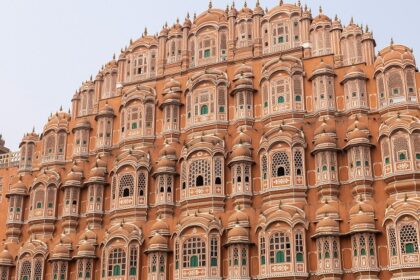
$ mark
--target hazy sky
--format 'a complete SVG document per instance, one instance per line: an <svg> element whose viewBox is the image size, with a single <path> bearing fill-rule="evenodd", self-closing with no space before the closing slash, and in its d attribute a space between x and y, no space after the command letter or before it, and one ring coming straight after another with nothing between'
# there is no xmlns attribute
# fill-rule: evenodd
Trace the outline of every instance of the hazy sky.
<svg viewBox="0 0 420 280"><path fill-rule="evenodd" d="M70 106L72 96L83 80L87 80L91 75L95 76L99 68L132 39L139 37L147 25L150 34L158 33L164 23L173 24L178 16L182 23L188 11L192 15L204 11L208 6L208 0L59 0L0 0L0 131L9 148L16 150L24 133L31 131L33 126L39 134L50 113L58 110L61 104L66 111ZM404 44L414 49L417 54L420 43L419 31L416 23L420 6L419 0L308 0L301 2L311 7L314 15L318 14L318 9L321 4L325 13L333 18L336 13L345 25L353 15L356 23L368 24L373 31L377 44L377 51L389 44L391 36L398 43ZM224 9L231 0L213 0L213 6ZM278 5L279 0L260 0L262 7ZM237 9L243 6L244 0L236 0ZM248 6L254 7L256 0L248 0Z"/></svg>

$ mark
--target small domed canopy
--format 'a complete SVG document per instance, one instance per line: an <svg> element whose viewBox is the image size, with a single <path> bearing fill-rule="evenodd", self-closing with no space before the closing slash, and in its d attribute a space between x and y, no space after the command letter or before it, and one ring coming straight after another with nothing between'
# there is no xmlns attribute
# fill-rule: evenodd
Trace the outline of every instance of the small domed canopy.
<svg viewBox="0 0 420 280"><path fill-rule="evenodd" d="M26 185L22 182L22 178L19 178L19 179L16 183L12 185L8 194L6 194L6 197L9 197L15 195L22 196L26 196L27 194L27 189Z"/></svg>
<svg viewBox="0 0 420 280"><path fill-rule="evenodd" d="M247 243L249 243L249 231L248 229L243 227L238 224L237 225L229 230L228 235L228 240L227 244Z"/></svg>
<svg viewBox="0 0 420 280"><path fill-rule="evenodd" d="M146 252L150 252L163 251L168 251L168 242L167 238L159 234L160 233L155 233L153 237L150 239L148 248Z"/></svg>
<svg viewBox="0 0 420 280"><path fill-rule="evenodd" d="M4 247L2 251L0 253L0 266L13 266L14 264L14 259L13 257L8 250L7 247Z"/></svg>
<svg viewBox="0 0 420 280"><path fill-rule="evenodd" d="M164 146L159 152L159 157L168 157L168 158L176 160L177 159L176 150L173 146L167 143L166 142Z"/></svg>
<svg viewBox="0 0 420 280"><path fill-rule="evenodd" d="M347 143L345 147L343 148L346 149L359 145L366 145L370 146L372 145L369 140L369 133L364 130L360 130L360 129L356 127L355 129L347 134Z"/></svg>
<svg viewBox="0 0 420 280"><path fill-rule="evenodd" d="M91 125L89 121L87 120L89 119L80 119L75 125L72 130L72 132L76 131L77 130L89 130L91 129Z"/></svg>
<svg viewBox="0 0 420 280"><path fill-rule="evenodd" d="M243 227L248 227L250 226L249 222L249 218L247 214L240 209L238 205L233 213L229 216L228 221L228 226L230 227L234 227L237 225L239 225Z"/></svg>
<svg viewBox="0 0 420 280"><path fill-rule="evenodd" d="M70 171L65 178L62 186L63 188L70 187L81 187L83 178L83 172L82 174L83 169L79 169L81 168L76 164L78 163L74 163L74 164Z"/></svg>
<svg viewBox="0 0 420 280"><path fill-rule="evenodd" d="M104 107L100 109L98 113L95 117L95 120L98 120L99 118L108 117L114 118L115 116L113 108L107 103L106 103Z"/></svg>
<svg viewBox="0 0 420 280"><path fill-rule="evenodd" d="M95 246L89 242L88 241L84 241L79 245L77 253L76 258L96 258L95 250Z"/></svg>
<svg viewBox="0 0 420 280"><path fill-rule="evenodd" d="M250 136L249 135L245 133L241 130L237 136L235 138L233 142L234 145L251 144L252 140Z"/></svg>
<svg viewBox="0 0 420 280"><path fill-rule="evenodd" d="M316 238L322 236L334 236L339 235L339 226L338 222L329 217L325 217L321 220L320 220L316 226L316 230L315 235L312 236L312 238Z"/></svg>
<svg viewBox="0 0 420 280"><path fill-rule="evenodd" d="M368 204L363 202L359 202L351 208L350 213L350 232L354 233L355 232L376 232L374 217L374 210L372 206Z"/></svg>
<svg viewBox="0 0 420 280"><path fill-rule="evenodd" d="M159 234L165 236L170 235L170 232L168 224L162 219L158 218L154 224L152 226L150 230L150 232L152 236L158 233Z"/></svg>
<svg viewBox="0 0 420 280"><path fill-rule="evenodd" d="M367 76L366 75L362 69L359 67L354 65L349 68L349 69L346 73L343 79L340 83L343 84L350 80L356 79L367 80L368 80Z"/></svg>
<svg viewBox="0 0 420 280"><path fill-rule="evenodd" d="M332 66L326 63L322 60L321 61L314 69L310 77L309 78L310 81L317 77L322 75L323 76L325 75L330 76L334 76L336 75L334 70Z"/></svg>
<svg viewBox="0 0 420 280"><path fill-rule="evenodd" d="M52 252L51 256L49 260L52 261L59 260L63 260L67 261L71 259L70 251L68 247L61 242L57 244L52 251Z"/></svg>
<svg viewBox="0 0 420 280"><path fill-rule="evenodd" d="M322 220L325 217L329 217L333 219L338 219L339 217L337 208L333 205L327 201L324 204L324 205L317 209L316 214L316 216L318 220Z"/></svg>

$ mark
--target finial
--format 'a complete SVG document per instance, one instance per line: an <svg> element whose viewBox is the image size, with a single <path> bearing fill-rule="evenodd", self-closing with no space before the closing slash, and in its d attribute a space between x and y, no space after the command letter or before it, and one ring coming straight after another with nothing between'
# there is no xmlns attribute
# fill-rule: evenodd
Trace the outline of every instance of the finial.
<svg viewBox="0 0 420 280"><path fill-rule="evenodd" d="M323 14L323 10L321 5L319 8L319 13L322 14Z"/></svg>
<svg viewBox="0 0 420 280"><path fill-rule="evenodd" d="M229 10L229 6L227 3L225 13L228 14Z"/></svg>
<svg viewBox="0 0 420 280"><path fill-rule="evenodd" d="M33 134L35 131L35 126L33 126L32 131Z"/></svg>
<svg viewBox="0 0 420 280"><path fill-rule="evenodd" d="M298 4L297 2L298 7L301 7L301 2L302 1L298 0Z"/></svg>
<svg viewBox="0 0 420 280"><path fill-rule="evenodd" d="M354 24L354 19L352 15L350 22L350 25Z"/></svg>
<svg viewBox="0 0 420 280"><path fill-rule="evenodd" d="M197 16L196 13L197 12L194 12L194 15L193 18L195 22Z"/></svg>
<svg viewBox="0 0 420 280"><path fill-rule="evenodd" d="M177 17L176 22L178 25L179 23L179 17Z"/></svg>
<svg viewBox="0 0 420 280"><path fill-rule="evenodd" d="M209 8L209 10L212 9L213 6L212 1L213 0L209 0L208 10Z"/></svg>
<svg viewBox="0 0 420 280"><path fill-rule="evenodd" d="M258 0L256 2L256 7L260 7L260 1Z"/></svg>
<svg viewBox="0 0 420 280"><path fill-rule="evenodd" d="M280 6L284 4L283 1L284 0L280 0L279 4Z"/></svg>
<svg viewBox="0 0 420 280"><path fill-rule="evenodd" d="M338 15L336 14L334 18L334 21L338 21Z"/></svg>
<svg viewBox="0 0 420 280"><path fill-rule="evenodd" d="M71 112L69 107L68 112L69 115Z"/></svg>
<svg viewBox="0 0 420 280"><path fill-rule="evenodd" d="M190 19L190 15L189 12L187 12L186 19Z"/></svg>
<svg viewBox="0 0 420 280"><path fill-rule="evenodd" d="M235 7L235 1L233 0L232 3L231 8L234 9Z"/></svg>
<svg viewBox="0 0 420 280"><path fill-rule="evenodd" d="M391 38L390 45L392 46L394 43L394 41L392 37Z"/></svg>
<svg viewBox="0 0 420 280"><path fill-rule="evenodd" d="M365 32L369 32L369 28L368 25L366 25L365 30Z"/></svg>
<svg viewBox="0 0 420 280"><path fill-rule="evenodd" d="M61 104L59 109L60 113L63 109Z"/></svg>
<svg viewBox="0 0 420 280"><path fill-rule="evenodd" d="M145 27L144 34L144 36L147 36L148 33L147 28L148 27Z"/></svg>
<svg viewBox="0 0 420 280"><path fill-rule="evenodd" d="M116 56L115 52L113 55L113 60L115 60Z"/></svg>
<svg viewBox="0 0 420 280"><path fill-rule="evenodd" d="M93 78L91 74L90 76L90 80L91 82Z"/></svg>
<svg viewBox="0 0 420 280"><path fill-rule="evenodd" d="M305 4L304 9L305 13L308 9L307 4Z"/></svg>
<svg viewBox="0 0 420 280"><path fill-rule="evenodd" d="M247 1L244 2L244 7L247 8Z"/></svg>
<svg viewBox="0 0 420 280"><path fill-rule="evenodd" d="M130 40L130 45L131 45L133 41L131 37Z"/></svg>

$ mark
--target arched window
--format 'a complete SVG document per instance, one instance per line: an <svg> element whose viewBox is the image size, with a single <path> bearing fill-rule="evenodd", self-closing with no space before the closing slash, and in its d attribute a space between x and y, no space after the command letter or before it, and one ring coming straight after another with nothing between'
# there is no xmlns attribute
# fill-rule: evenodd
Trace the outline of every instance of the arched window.
<svg viewBox="0 0 420 280"><path fill-rule="evenodd" d="M108 275L109 277L114 276L118 276L125 275L126 265L126 254L124 250L120 248L116 248L111 250L108 257Z"/></svg>
<svg viewBox="0 0 420 280"><path fill-rule="evenodd" d="M275 178L275 177L288 176L290 175L290 168L289 155L285 152L278 152L273 155L272 160L272 177Z"/></svg>
<svg viewBox="0 0 420 280"><path fill-rule="evenodd" d="M31 275L31 271L32 267L31 261L27 260L26 260L22 262L20 266L20 280L30 280Z"/></svg>
<svg viewBox="0 0 420 280"><path fill-rule="evenodd" d="M410 224L406 224L401 227L400 232L400 245L402 254L406 254L417 253L418 251L418 235L417 230L414 226Z"/></svg>
<svg viewBox="0 0 420 280"><path fill-rule="evenodd" d="M291 260L291 246L289 238L285 233L281 232L273 234L270 240L270 263L272 264L277 263L290 262Z"/></svg>
<svg viewBox="0 0 420 280"><path fill-rule="evenodd" d="M134 177L130 174L125 174L120 178L119 189L119 197L128 197L133 195L134 189Z"/></svg>
<svg viewBox="0 0 420 280"><path fill-rule="evenodd" d="M145 196L146 190L146 176L145 172L140 172L138 178L138 195L141 197Z"/></svg>
<svg viewBox="0 0 420 280"><path fill-rule="evenodd" d="M129 271L129 275L131 276L135 276L137 273L137 266L138 260L137 262L138 256L138 247L136 246L131 246L130 250L130 254Z"/></svg>
<svg viewBox="0 0 420 280"><path fill-rule="evenodd" d="M233 250L233 264L234 266L238 266L239 264L239 251L237 247L234 247Z"/></svg>
<svg viewBox="0 0 420 280"><path fill-rule="evenodd" d="M262 236L261 235L259 244L260 248L260 263L261 265L265 265L266 263L266 253L265 242L265 238L266 237Z"/></svg>
<svg viewBox="0 0 420 280"><path fill-rule="evenodd" d="M397 246L396 235L395 228L393 227L389 227L388 230L388 238L390 254L392 256L397 256Z"/></svg>
<svg viewBox="0 0 420 280"><path fill-rule="evenodd" d="M402 95L403 93L403 83L400 71L398 70L393 70L393 71L389 73L388 80L388 88L391 96L390 97Z"/></svg>
<svg viewBox="0 0 420 280"><path fill-rule="evenodd" d="M208 113L208 106L206 105L202 105L200 110L200 114L203 115L207 115Z"/></svg>
<svg viewBox="0 0 420 280"><path fill-rule="evenodd" d="M183 267L186 268L190 268L201 267L206 266L206 247L205 243L201 238L197 237L192 237L185 241L183 245Z"/></svg>
<svg viewBox="0 0 420 280"><path fill-rule="evenodd" d="M202 186L204 185L204 181L203 176L200 175L196 177L196 186Z"/></svg>
<svg viewBox="0 0 420 280"><path fill-rule="evenodd" d="M330 246L329 241L325 240L323 244L324 254L324 258L327 259L331 258L330 250Z"/></svg>
<svg viewBox="0 0 420 280"><path fill-rule="evenodd" d="M295 246L296 262L303 262L304 260L304 251L303 242L302 233L299 232L295 234Z"/></svg>
<svg viewBox="0 0 420 280"><path fill-rule="evenodd" d="M42 280L43 278L43 260L38 258L36 258L34 264L34 280Z"/></svg>
<svg viewBox="0 0 420 280"><path fill-rule="evenodd" d="M212 236L210 243L210 264L212 267L217 266L218 260L218 242L217 237Z"/></svg>

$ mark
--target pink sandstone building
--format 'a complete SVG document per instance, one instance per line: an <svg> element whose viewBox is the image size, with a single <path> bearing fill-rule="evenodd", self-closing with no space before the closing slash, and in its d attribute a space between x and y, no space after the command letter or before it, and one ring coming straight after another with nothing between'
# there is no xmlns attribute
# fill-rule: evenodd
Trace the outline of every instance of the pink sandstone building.
<svg viewBox="0 0 420 280"><path fill-rule="evenodd" d="M159 280L342 279L386 279L405 280L420 279L419 225L420 215L420 136L419 77L412 49L393 43L376 54L373 33L351 21L346 25L319 12L314 16L305 6L280 2L279 6L263 10L258 3L253 7L218 9L211 6L201 14L162 28L158 35L149 35L146 31L101 68L96 76L84 82L72 98L70 112L58 111L50 116L42 131L28 133L22 138L19 152L9 152L0 139L0 239L0 280L132 280L136 279Z"/></svg>

